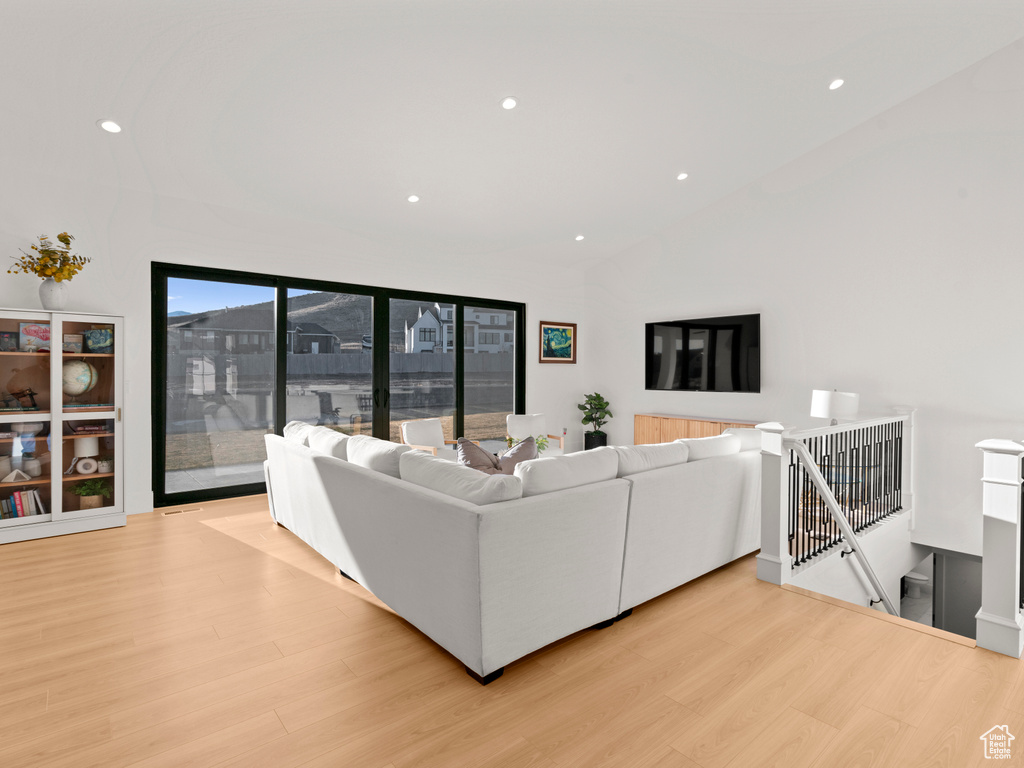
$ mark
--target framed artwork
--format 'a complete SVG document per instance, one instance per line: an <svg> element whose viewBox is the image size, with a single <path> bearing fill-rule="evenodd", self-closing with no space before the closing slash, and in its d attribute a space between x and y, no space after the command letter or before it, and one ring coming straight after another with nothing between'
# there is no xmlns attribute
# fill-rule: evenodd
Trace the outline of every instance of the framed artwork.
<svg viewBox="0 0 1024 768"><path fill-rule="evenodd" d="M0 332L0 352L14 352L19 351L19 334L15 332Z"/></svg>
<svg viewBox="0 0 1024 768"><path fill-rule="evenodd" d="M573 323L561 323L541 321L539 325L540 340L539 349L539 363L552 363L575 364L577 352L577 325Z"/></svg>

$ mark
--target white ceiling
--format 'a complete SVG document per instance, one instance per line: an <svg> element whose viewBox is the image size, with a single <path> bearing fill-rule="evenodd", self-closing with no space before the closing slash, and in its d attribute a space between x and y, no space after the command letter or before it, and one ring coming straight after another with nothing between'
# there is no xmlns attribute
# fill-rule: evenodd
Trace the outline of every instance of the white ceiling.
<svg viewBox="0 0 1024 768"><path fill-rule="evenodd" d="M8 116L0 167L82 182L325 223L386 246L458 254L531 251L571 261L600 258L621 251L1024 36L1024 0L473 0L88 0L0 0L1 91ZM98 130L94 121L110 117L125 128L117 137ZM520 100L513 112L499 107L507 94ZM826 86L835 77L846 78L846 86L832 93Z"/></svg>

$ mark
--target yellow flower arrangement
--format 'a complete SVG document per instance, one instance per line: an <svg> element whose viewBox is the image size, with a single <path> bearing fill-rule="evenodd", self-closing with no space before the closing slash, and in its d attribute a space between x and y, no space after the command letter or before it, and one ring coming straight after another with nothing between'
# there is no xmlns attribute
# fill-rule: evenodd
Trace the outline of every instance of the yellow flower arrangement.
<svg viewBox="0 0 1024 768"><path fill-rule="evenodd" d="M35 255L22 251L23 257L13 257L17 263L7 272L13 274L34 274L44 279L51 277L58 282L72 279L92 258L71 253L71 242L75 238L66 232L61 232L56 238L61 245L54 245L46 235L39 236L39 245L30 245Z"/></svg>

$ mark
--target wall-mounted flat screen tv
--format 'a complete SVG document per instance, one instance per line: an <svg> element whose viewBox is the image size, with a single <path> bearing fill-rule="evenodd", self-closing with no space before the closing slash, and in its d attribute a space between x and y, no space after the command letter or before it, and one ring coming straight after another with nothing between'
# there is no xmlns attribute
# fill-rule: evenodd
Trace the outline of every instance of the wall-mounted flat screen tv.
<svg viewBox="0 0 1024 768"><path fill-rule="evenodd" d="M646 390L731 392L760 392L760 315L751 314L650 323L646 324Z"/></svg>

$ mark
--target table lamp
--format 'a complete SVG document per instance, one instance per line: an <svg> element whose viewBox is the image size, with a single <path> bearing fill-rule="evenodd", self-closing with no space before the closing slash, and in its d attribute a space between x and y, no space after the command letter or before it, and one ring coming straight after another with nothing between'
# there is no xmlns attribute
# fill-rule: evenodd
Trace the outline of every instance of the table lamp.
<svg viewBox="0 0 1024 768"><path fill-rule="evenodd" d="M91 474L96 472L99 464L95 458L99 453L99 439L95 436L76 438L74 444L74 452L76 460L75 469L79 474Z"/></svg>
<svg viewBox="0 0 1024 768"><path fill-rule="evenodd" d="M856 417L859 407L859 393L822 390L813 390L812 395L811 411L810 416L817 418L828 418L832 426L837 425L840 419L851 420Z"/></svg>

